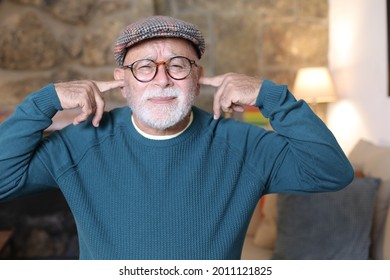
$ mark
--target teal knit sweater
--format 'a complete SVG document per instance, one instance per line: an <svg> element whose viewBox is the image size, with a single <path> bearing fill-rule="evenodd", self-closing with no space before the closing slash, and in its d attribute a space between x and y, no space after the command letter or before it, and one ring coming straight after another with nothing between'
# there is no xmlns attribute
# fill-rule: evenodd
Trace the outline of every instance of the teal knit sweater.
<svg viewBox="0 0 390 280"><path fill-rule="evenodd" d="M256 204L263 194L284 192L295 193L339 190L350 182L353 176L352 167L331 133L303 101L296 101L285 86L278 85L265 80L257 100L257 105L265 116L269 118L274 132L230 119L214 120L212 115L193 106L194 120L188 129L177 137L167 140L156 140L146 139L137 132L131 121L131 110L127 107L119 108L105 114L98 128L93 127L89 121L77 126L69 126L42 139L42 131L52 123L51 119L57 111L62 109L52 84L27 97L16 110L14 114L0 126L0 198L9 198L50 188L60 188L72 210L77 226L81 259L239 259L247 227Z"/></svg>

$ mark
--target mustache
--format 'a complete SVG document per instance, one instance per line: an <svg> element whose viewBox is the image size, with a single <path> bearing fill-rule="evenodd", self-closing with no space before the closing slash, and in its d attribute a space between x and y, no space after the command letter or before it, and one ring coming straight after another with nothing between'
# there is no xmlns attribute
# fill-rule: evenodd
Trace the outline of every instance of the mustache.
<svg viewBox="0 0 390 280"><path fill-rule="evenodd" d="M169 88L161 89L158 88L154 89L149 89L143 92L142 99L145 100L152 98L167 97L177 97L183 94L183 93L180 89L174 88Z"/></svg>

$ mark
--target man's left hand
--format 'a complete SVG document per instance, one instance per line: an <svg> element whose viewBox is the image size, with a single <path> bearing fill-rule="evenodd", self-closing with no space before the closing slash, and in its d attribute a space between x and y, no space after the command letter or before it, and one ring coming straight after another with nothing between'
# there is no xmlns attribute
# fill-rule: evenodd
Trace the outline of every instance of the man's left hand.
<svg viewBox="0 0 390 280"><path fill-rule="evenodd" d="M209 85L217 88L214 98L213 110L215 119L219 118L221 114L221 110L227 113L238 112L244 112L244 105L255 105L258 94L262 84L262 80L244 75L233 73L227 73L227 74L211 77L204 77L200 78L199 83L205 85Z"/></svg>

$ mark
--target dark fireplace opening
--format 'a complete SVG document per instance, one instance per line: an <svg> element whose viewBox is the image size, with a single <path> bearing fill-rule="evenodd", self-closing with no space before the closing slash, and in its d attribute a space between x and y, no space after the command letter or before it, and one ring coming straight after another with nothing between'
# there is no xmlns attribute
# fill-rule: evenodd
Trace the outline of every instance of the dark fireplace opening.
<svg viewBox="0 0 390 280"><path fill-rule="evenodd" d="M74 219L68 205L61 192L56 189L16 199L0 202L0 231L7 232L12 231L12 235L7 243L7 248L1 248L0 258L4 259L78 259L79 253L77 231Z"/></svg>

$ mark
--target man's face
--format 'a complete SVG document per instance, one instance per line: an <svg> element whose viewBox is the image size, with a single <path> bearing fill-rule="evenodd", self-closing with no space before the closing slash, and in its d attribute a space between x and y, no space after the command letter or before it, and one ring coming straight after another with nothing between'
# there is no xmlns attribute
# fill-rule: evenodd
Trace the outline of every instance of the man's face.
<svg viewBox="0 0 390 280"><path fill-rule="evenodd" d="M201 70L193 64L189 77L182 80L176 80L172 78L166 73L164 65L160 65L154 79L148 82L141 82L136 79L129 68L119 69L115 69L115 77L122 76L125 82L125 86L122 90L122 94L127 100L129 105L133 112L133 116L137 124L147 130L156 130L163 131L174 127L185 121L189 115L194 98L199 94L199 86L198 82ZM165 38L163 39L153 39L138 44L131 48L127 53L124 61L124 65L129 65L141 59L149 59L156 62L167 61L173 57L178 56L182 56L197 62L196 52L190 43L183 39Z"/></svg>

